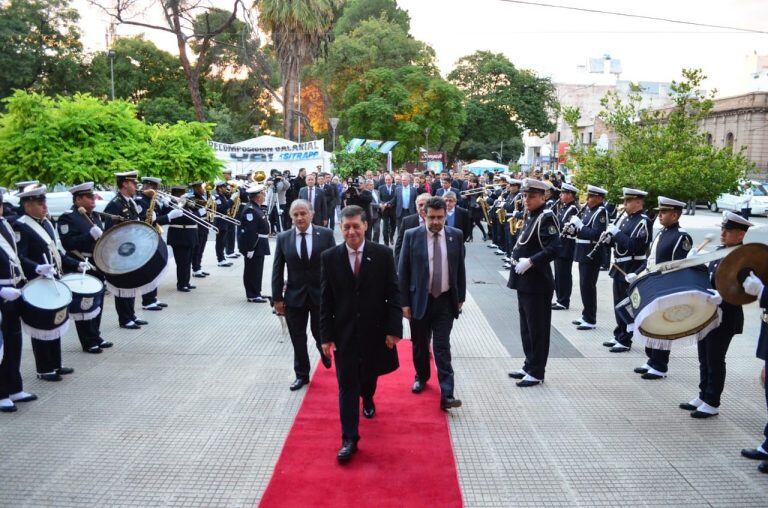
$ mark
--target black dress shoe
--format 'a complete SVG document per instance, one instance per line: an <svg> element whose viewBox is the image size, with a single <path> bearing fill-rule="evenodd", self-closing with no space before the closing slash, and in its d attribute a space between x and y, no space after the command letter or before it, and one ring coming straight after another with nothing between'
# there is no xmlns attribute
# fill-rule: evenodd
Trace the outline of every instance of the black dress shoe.
<svg viewBox="0 0 768 508"><path fill-rule="evenodd" d="M693 412L689 415L693 418L700 419L705 419L710 417L717 416L718 413L711 413L697 410Z"/></svg>
<svg viewBox="0 0 768 508"><path fill-rule="evenodd" d="M442 410L447 410L453 408L457 408L462 406L462 401L453 397L449 397L441 399L440 406Z"/></svg>
<svg viewBox="0 0 768 508"><path fill-rule="evenodd" d="M764 474L768 474L768 462L767 462L763 461L765 462L760 463L757 468L759 472Z"/></svg>
<svg viewBox="0 0 768 508"><path fill-rule="evenodd" d="M340 462L344 462L348 461L357 450L357 444L355 440L349 439L343 439L341 447L337 454L337 460Z"/></svg>
<svg viewBox="0 0 768 508"><path fill-rule="evenodd" d="M100 348L105 349L114 347L112 342L102 340L99 345Z"/></svg>
<svg viewBox="0 0 768 508"><path fill-rule="evenodd" d="M73 373L75 369L67 367L62 367L57 369L56 368L56 373L60 375L68 375Z"/></svg>
<svg viewBox="0 0 768 508"><path fill-rule="evenodd" d="M130 323L122 325L120 325L120 328L136 330L141 328L139 325L134 322L130 322Z"/></svg>
<svg viewBox="0 0 768 508"><path fill-rule="evenodd" d="M412 387L412 392L415 393L421 393L425 387L425 383L418 379L416 379L413 384Z"/></svg>
<svg viewBox="0 0 768 508"><path fill-rule="evenodd" d="M510 378L517 379L522 379L525 377L525 373L519 371L515 371L513 372L509 372L508 375Z"/></svg>
<svg viewBox="0 0 768 508"><path fill-rule="evenodd" d="M202 271L203 276L208 276L211 274L208 272Z"/></svg>
<svg viewBox="0 0 768 508"><path fill-rule="evenodd" d="M12 405L10 406L4 406L0 407L0 412L7 413L9 413L16 412L18 409L16 405Z"/></svg>
<svg viewBox="0 0 768 508"><path fill-rule="evenodd" d="M605 347L606 347L610 348L618 344L617 342L613 341L606 341L601 344Z"/></svg>
<svg viewBox="0 0 768 508"><path fill-rule="evenodd" d="M322 364L326 369L330 369L332 365L332 358L328 357L321 353L321 360Z"/></svg>
<svg viewBox="0 0 768 508"><path fill-rule="evenodd" d="M37 374L37 378L41 380L53 382L61 381L62 379L61 375L57 373L47 373L45 374Z"/></svg>
<svg viewBox="0 0 768 508"><path fill-rule="evenodd" d="M98 346L92 346L92 347L85 349L84 352L91 354L100 354L102 353L102 349Z"/></svg>
<svg viewBox="0 0 768 508"><path fill-rule="evenodd" d="M197 288L197 286L189 284L186 287L187 289L192 290Z"/></svg>
<svg viewBox="0 0 768 508"><path fill-rule="evenodd" d="M644 367L638 367L634 369L634 372L640 374L645 374L648 372L648 368Z"/></svg>
<svg viewBox="0 0 768 508"><path fill-rule="evenodd" d="M617 343L617 344L609 349L609 352L614 353L619 353L628 352L632 349L630 347Z"/></svg>
<svg viewBox="0 0 768 508"><path fill-rule="evenodd" d="M156 302L158 306L164 308L168 307L168 304L163 302Z"/></svg>
<svg viewBox="0 0 768 508"><path fill-rule="evenodd" d="M523 379L515 384L519 387L530 387L538 385L542 383L542 381L536 380L527 380Z"/></svg>
<svg viewBox="0 0 768 508"><path fill-rule="evenodd" d="M375 415L375 405L373 399L363 399L363 416L368 419L372 419Z"/></svg>
<svg viewBox="0 0 768 508"><path fill-rule="evenodd" d="M655 380L662 379L666 377L666 375L661 375L655 374L648 372L646 372L641 375L642 380L643 379L650 380Z"/></svg>
<svg viewBox="0 0 768 508"><path fill-rule="evenodd" d="M30 393L30 394L25 395L27 396L21 398L13 399L11 400L15 403L20 403L29 402L33 401L38 400L38 396Z"/></svg>
<svg viewBox="0 0 768 508"><path fill-rule="evenodd" d="M678 408L688 411L695 411L699 408L696 408L698 407L691 404L686 402L687 403L680 403Z"/></svg>
<svg viewBox="0 0 768 508"><path fill-rule="evenodd" d="M193 273L193 275L192 276L196 278L203 278L207 276L201 273Z"/></svg>
<svg viewBox="0 0 768 508"><path fill-rule="evenodd" d="M146 321L141 319L135 319L134 322L139 325L146 325L150 324Z"/></svg>
<svg viewBox="0 0 768 508"><path fill-rule="evenodd" d="M754 460L759 460L768 461L768 453L764 453L757 449L741 449L741 455L746 458Z"/></svg>
<svg viewBox="0 0 768 508"><path fill-rule="evenodd" d="M301 389L304 385L309 383L309 380L301 379L302 378L298 378L290 385L289 390L294 391Z"/></svg>
<svg viewBox="0 0 768 508"><path fill-rule="evenodd" d="M178 291L183 292L191 292L191 289L190 289L186 287L180 287L182 288L177 288Z"/></svg>

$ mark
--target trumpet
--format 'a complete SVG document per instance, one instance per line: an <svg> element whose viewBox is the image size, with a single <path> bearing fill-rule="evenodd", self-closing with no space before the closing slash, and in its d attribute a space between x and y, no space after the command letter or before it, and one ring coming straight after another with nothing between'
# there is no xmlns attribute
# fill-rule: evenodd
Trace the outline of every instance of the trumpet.
<svg viewBox="0 0 768 508"><path fill-rule="evenodd" d="M196 202L192 199L187 199L186 203L196 208L206 208L206 214L215 218L219 218L221 219L239 226L240 225L240 221L229 216L230 215L223 214L215 210L212 210L207 206L208 200L205 201L206 205L202 205ZM178 203L178 198L171 195L162 191L158 191L159 195L167 199L175 200L174 202Z"/></svg>

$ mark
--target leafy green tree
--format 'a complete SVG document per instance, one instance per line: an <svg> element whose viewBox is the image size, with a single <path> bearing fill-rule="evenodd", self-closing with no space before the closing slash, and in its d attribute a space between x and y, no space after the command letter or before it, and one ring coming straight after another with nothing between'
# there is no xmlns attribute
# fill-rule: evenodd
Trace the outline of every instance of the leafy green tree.
<svg viewBox="0 0 768 508"><path fill-rule="evenodd" d="M698 123L713 109L712 94L707 95L699 89L705 77L701 70L686 70L682 80L670 84L674 106L664 110L649 110L640 108L641 98L637 87L625 100L614 92L607 94L602 103L604 110L598 115L617 136L612 149L607 151L576 143L569 152L569 165L577 170L576 181L582 185L599 183L607 188L610 199L619 200L623 186L643 189L649 193L649 203L654 203L660 194L683 201L694 200L713 201L722 193L736 190L738 182L752 166L745 156L743 147L735 152L728 147L718 148L709 144L704 134L698 131ZM580 114L577 109L565 110L564 119L569 122L573 132L578 132L576 122Z"/></svg>
<svg viewBox="0 0 768 508"><path fill-rule="evenodd" d="M382 162L383 155L373 148L368 146L359 147L356 151L350 153L345 150L346 140L342 137L339 141L340 149L333 153L334 170L336 175L343 179L363 175L368 171L374 171L378 169Z"/></svg>
<svg viewBox="0 0 768 508"><path fill-rule="evenodd" d="M499 160L494 151L503 157L502 163L509 161L516 162L520 153L524 152L524 144L521 138L511 138L503 142L503 153L501 143L485 143L477 141L471 139L463 143L458 155L461 160L467 161L484 159L495 160Z"/></svg>
<svg viewBox="0 0 768 508"><path fill-rule="evenodd" d="M171 124L182 121L185 122L190 122L195 120L194 112L190 106L179 101L178 99L170 97L156 97L142 100L138 103L137 112L138 117L151 124ZM215 122L217 120L211 119Z"/></svg>
<svg viewBox="0 0 768 508"><path fill-rule="evenodd" d="M71 8L69 0L11 0L0 3L0 87L0 99L9 96L14 89L26 89L49 93L71 93L77 90L77 84L83 69L82 58L82 48L78 26L79 14L75 9Z"/></svg>
<svg viewBox="0 0 768 508"><path fill-rule="evenodd" d="M447 143L455 142L465 118L463 108L463 95L458 89L441 78L430 75L423 69L411 66L395 70L383 68L370 70L347 87L343 100L342 119L345 123L347 132L357 137L399 141L393 152L394 162L400 163L413 158L416 150L425 143L425 130L429 128L429 135L438 149Z"/></svg>
<svg viewBox="0 0 768 508"><path fill-rule="evenodd" d="M51 98L40 94L17 91L6 100L7 112L0 117L0 184L9 184L14 181L36 179L49 184L62 183L69 184L91 180L100 183L112 183L114 172L135 169L172 181L187 181L193 177L209 179L216 175L221 165L207 143L212 128L211 124L181 123L171 126L148 125L136 118L134 105L124 100L105 101L86 95Z"/></svg>
<svg viewBox="0 0 768 508"><path fill-rule="evenodd" d="M467 120L452 151L451 160L455 159L462 147L463 143L469 140L498 145L501 141L519 137L526 129L540 133L553 131L555 127L552 119L558 107L555 89L549 79L537 77L533 72L516 68L503 54L497 54L485 51L478 51L459 60L456 66L447 79L466 94L465 108Z"/></svg>
<svg viewBox="0 0 768 508"><path fill-rule="evenodd" d="M410 17L406 11L398 7L396 0L348 0L345 4L340 16L334 25L333 29L334 35L338 36L353 31L362 22L371 18L384 18L400 26L405 33L410 32Z"/></svg>

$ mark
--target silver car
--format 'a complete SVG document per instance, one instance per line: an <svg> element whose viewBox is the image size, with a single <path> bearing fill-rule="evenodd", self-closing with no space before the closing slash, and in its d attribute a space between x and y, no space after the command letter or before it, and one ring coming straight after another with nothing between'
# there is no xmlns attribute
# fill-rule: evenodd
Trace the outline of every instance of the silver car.
<svg viewBox="0 0 768 508"><path fill-rule="evenodd" d="M59 184L53 187L52 191L46 194L46 199L50 216L55 220L63 213L71 208L73 204L72 194L66 190L66 186ZM95 210L103 212L106 206L116 194L114 191L108 190L102 186L96 186L94 190L96 201ZM17 191L8 191L6 190L3 195L3 202L8 203L14 206L19 206L19 199L16 197Z"/></svg>

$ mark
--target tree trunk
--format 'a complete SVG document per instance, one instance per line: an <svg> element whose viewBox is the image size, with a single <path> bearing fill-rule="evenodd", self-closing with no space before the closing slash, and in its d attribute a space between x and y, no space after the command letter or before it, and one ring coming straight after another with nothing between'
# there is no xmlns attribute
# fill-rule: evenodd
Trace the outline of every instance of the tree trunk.
<svg viewBox="0 0 768 508"><path fill-rule="evenodd" d="M452 165L455 161L457 157L465 138L463 136L461 137L460 137L453 149L449 157L448 163Z"/></svg>

